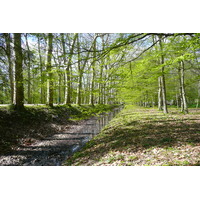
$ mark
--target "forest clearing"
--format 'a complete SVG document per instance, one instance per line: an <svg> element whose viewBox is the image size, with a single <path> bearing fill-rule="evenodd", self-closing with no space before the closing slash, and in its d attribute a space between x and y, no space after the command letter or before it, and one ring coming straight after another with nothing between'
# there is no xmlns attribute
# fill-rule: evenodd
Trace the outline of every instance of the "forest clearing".
<svg viewBox="0 0 200 200"><path fill-rule="evenodd" d="M196 33L0 33L0 160L0 165L82 165L141 166L145 165L150 166L193 166L200 165L200 129L199 125L200 115L199 105L200 93L200 34Z"/></svg>

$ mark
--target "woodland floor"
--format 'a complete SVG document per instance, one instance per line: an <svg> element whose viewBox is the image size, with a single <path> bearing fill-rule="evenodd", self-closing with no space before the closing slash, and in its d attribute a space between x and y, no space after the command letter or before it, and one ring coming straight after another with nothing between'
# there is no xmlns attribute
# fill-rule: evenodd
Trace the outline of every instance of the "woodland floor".
<svg viewBox="0 0 200 200"><path fill-rule="evenodd" d="M174 108L169 109L169 114L164 114L156 109L150 108L144 109L131 106L126 106L102 131L99 135L95 136L80 152L76 152L73 156L65 161L63 165L100 166L200 166L200 109L189 109L189 114L183 114Z"/></svg>
<svg viewBox="0 0 200 200"><path fill-rule="evenodd" d="M96 114L109 111L116 107L115 105L111 106L100 105L92 106L85 105L83 106L55 106L53 109L46 106L34 106L28 107L22 112L17 112L4 107L0 109L0 165L60 165L61 160L67 156L65 154L69 151L69 149L85 138L88 134L81 134L81 130L84 126L92 123L92 121Z"/></svg>

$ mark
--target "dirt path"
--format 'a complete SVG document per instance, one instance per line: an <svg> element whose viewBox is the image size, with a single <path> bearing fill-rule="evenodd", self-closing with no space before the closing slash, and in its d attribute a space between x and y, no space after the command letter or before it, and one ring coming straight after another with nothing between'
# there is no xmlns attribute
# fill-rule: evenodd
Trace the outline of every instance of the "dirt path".
<svg viewBox="0 0 200 200"><path fill-rule="evenodd" d="M6 155L0 157L0 165L3 166L58 166L62 165L62 161L66 160L66 157L70 155L79 148L92 137L100 131L99 123L95 123L98 121L98 117L93 117L88 120L84 120L80 121L73 125L71 125L65 130L61 133L56 133L56 134L41 141L37 141L30 145L28 140L25 144L17 148L12 152Z"/></svg>

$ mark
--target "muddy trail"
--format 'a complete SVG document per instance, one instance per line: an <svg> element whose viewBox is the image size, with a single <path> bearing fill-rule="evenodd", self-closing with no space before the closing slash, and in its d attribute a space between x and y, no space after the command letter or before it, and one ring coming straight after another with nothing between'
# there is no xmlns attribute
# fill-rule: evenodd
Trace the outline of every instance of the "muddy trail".
<svg viewBox="0 0 200 200"><path fill-rule="evenodd" d="M13 151L5 155L0 156L0 165L3 166L61 166L63 161L64 161L75 152L79 150L93 137L98 134L101 130L122 108L116 108L111 112L107 113L103 113L98 116L94 116L89 119L76 122L68 127L68 128L61 133L60 132L55 134L54 135L32 143L28 141L25 142L25 144L18 147Z"/></svg>

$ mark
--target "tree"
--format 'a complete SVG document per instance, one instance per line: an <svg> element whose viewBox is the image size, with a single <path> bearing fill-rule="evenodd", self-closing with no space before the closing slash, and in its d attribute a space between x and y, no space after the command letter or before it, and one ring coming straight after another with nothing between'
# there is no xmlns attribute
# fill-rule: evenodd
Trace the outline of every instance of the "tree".
<svg viewBox="0 0 200 200"><path fill-rule="evenodd" d="M22 42L21 53L17 45L17 36L14 37L15 66L14 69L12 46L13 48L12 34L1 34L0 37L0 88L1 92L0 101L4 103L9 101L14 103L16 98L14 90L18 87L18 95L22 82L25 98L30 103L46 103L51 106L55 103L64 103L68 105L73 103L94 105L96 103L102 104L122 102L134 103L145 106L153 106L158 105L159 109L163 109L163 113L167 113L167 104L181 105L182 112L187 113L188 107L192 104L198 105L198 97L200 71L199 64L200 55L199 52L199 34L187 33L119 33L112 34L102 33L84 33L80 34L66 33L44 34L20 34ZM21 67L24 63L22 79L18 76ZM14 87L15 81L15 76L18 77L18 84ZM23 52L23 60L21 57Z"/></svg>
<svg viewBox="0 0 200 200"><path fill-rule="evenodd" d="M9 68L8 72L9 71L10 88L11 89L10 93L11 103L12 104L16 103L14 101L14 79L13 66L12 59L11 44L10 46L11 41L11 37L10 33L4 33L4 35L6 43L6 53L8 61Z"/></svg>
<svg viewBox="0 0 200 200"><path fill-rule="evenodd" d="M22 63L23 59L22 55L21 40L21 33L14 33L14 42L15 60L15 83L16 81L15 88L16 86L15 92L16 90L15 99L16 97L15 103L16 101L15 108L17 110L22 110L24 107L24 95L23 78L23 74Z"/></svg>
<svg viewBox="0 0 200 200"><path fill-rule="evenodd" d="M48 35L48 45L47 62L47 70L48 74L47 85L47 104L52 107L53 107L53 80L52 63L52 57L53 41L53 35L54 34L50 33Z"/></svg>
<svg viewBox="0 0 200 200"><path fill-rule="evenodd" d="M159 82L160 80L159 84L161 85L162 99L163 111L164 113L168 113L167 105L166 96L166 91L165 78L164 69L165 71L164 63L165 65L163 51L162 40L162 36L159 37L159 42L161 54L161 65L163 65L162 68L161 74L162 73Z"/></svg>
<svg viewBox="0 0 200 200"><path fill-rule="evenodd" d="M71 81L70 68L72 64L72 58L74 50L76 40L78 36L78 33L75 33L73 39L71 47L69 53L68 61L67 64L66 63L66 54L65 45L64 34L61 34L62 39L63 51L64 61L64 65L67 65L67 66L66 67L66 85L65 100L65 104L70 105L71 103L71 91L72 93L71 86Z"/></svg>
<svg viewBox="0 0 200 200"><path fill-rule="evenodd" d="M96 58L96 40L97 36L95 34L94 38L93 49L93 60L91 65L92 71L92 78L91 82L90 95L90 103L93 107L94 105L94 90L95 78L96 74L95 72L96 68L95 70Z"/></svg>
<svg viewBox="0 0 200 200"><path fill-rule="evenodd" d="M77 36L77 42L78 58L78 83L77 92L77 96L76 103L79 105L81 105L82 101L81 102L82 98L81 100L82 86L82 82L83 72L84 68L82 67L81 69L81 64L80 49L80 38L78 33Z"/></svg>
<svg viewBox="0 0 200 200"><path fill-rule="evenodd" d="M28 60L27 64L28 74L28 91L27 89L28 97L28 104L29 104L33 103L31 101L31 74L30 69L31 71L31 57L30 53L31 54L28 41L28 35L26 32L25 37L27 49L27 54Z"/></svg>

